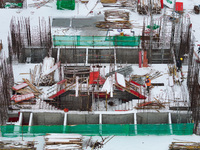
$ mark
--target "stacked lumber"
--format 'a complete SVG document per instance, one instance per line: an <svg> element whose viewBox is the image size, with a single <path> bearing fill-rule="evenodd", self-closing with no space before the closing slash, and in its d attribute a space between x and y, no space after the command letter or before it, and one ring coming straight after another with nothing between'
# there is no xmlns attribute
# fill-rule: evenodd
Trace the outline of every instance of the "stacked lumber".
<svg viewBox="0 0 200 150"><path fill-rule="evenodd" d="M140 0L138 3L137 10L139 14L142 14L147 15L149 11L149 9L150 1L148 0ZM152 8L152 13L155 14L160 14L161 12L161 5L160 0L151 0Z"/></svg>
<svg viewBox="0 0 200 150"><path fill-rule="evenodd" d="M48 150L55 149L76 150L82 150L82 143L83 143L82 139L83 139L82 135L78 134L57 134L51 133L53 134L46 134L45 139L45 148L43 149Z"/></svg>
<svg viewBox="0 0 200 150"><path fill-rule="evenodd" d="M30 141L16 141L18 142L9 140L5 141L0 141L0 149L3 150L36 150L35 143L36 142Z"/></svg>
<svg viewBox="0 0 200 150"><path fill-rule="evenodd" d="M130 29L132 28L132 24L129 21L129 12L123 11L118 11L112 10L110 11L105 11L105 17L105 21L101 21L96 23L96 27L106 29L112 28L113 29Z"/></svg>
<svg viewBox="0 0 200 150"><path fill-rule="evenodd" d="M118 21L129 21L129 12L117 10L118 11L114 10L106 10L104 16L105 14L105 21L112 21L110 22L115 21L117 20Z"/></svg>
<svg viewBox="0 0 200 150"><path fill-rule="evenodd" d="M39 96L39 95L43 93L39 90L32 84L30 82L28 79L23 78L24 81L25 82L12 87L12 89L17 93L15 94L11 97L11 100L15 101L15 103L18 103L26 100L30 100L34 98Z"/></svg>
<svg viewBox="0 0 200 150"><path fill-rule="evenodd" d="M116 3L118 1L116 0L101 0L101 3Z"/></svg>
<svg viewBox="0 0 200 150"><path fill-rule="evenodd" d="M200 149L200 143L194 142L172 142L172 144L170 144L169 149L170 150L196 150Z"/></svg>

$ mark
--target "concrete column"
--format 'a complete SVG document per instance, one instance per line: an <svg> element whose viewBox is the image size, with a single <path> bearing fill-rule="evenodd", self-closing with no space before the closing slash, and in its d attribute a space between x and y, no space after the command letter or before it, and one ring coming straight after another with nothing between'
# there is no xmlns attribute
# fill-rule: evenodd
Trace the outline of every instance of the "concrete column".
<svg viewBox="0 0 200 150"><path fill-rule="evenodd" d="M99 114L99 124L102 124L102 114Z"/></svg>
<svg viewBox="0 0 200 150"><path fill-rule="evenodd" d="M125 107L126 110L129 110L129 102L126 102Z"/></svg>
<svg viewBox="0 0 200 150"><path fill-rule="evenodd" d="M168 113L168 121L170 130L170 134L173 134L172 124L171 113Z"/></svg>
<svg viewBox="0 0 200 150"><path fill-rule="evenodd" d="M86 62L85 62L87 66L88 62L88 48L86 48Z"/></svg>
<svg viewBox="0 0 200 150"><path fill-rule="evenodd" d="M67 124L67 113L65 113L64 116L64 121L63 125L66 126Z"/></svg>
<svg viewBox="0 0 200 150"><path fill-rule="evenodd" d="M122 110L122 104L119 105L119 110Z"/></svg>
<svg viewBox="0 0 200 150"><path fill-rule="evenodd" d="M77 75L76 77L76 84L75 93L75 97L78 97L78 92L79 82L78 81L79 77Z"/></svg>
<svg viewBox="0 0 200 150"><path fill-rule="evenodd" d="M59 62L60 52L60 47L58 47L57 56L57 62Z"/></svg>
<svg viewBox="0 0 200 150"><path fill-rule="evenodd" d="M19 120L17 125L22 125L23 115L23 114L24 113L20 112Z"/></svg>
<svg viewBox="0 0 200 150"><path fill-rule="evenodd" d="M29 126L32 126L33 124L33 113L30 113L29 122Z"/></svg>
<svg viewBox="0 0 200 150"><path fill-rule="evenodd" d="M134 113L134 119L135 131L135 135L137 135L137 113Z"/></svg>
<svg viewBox="0 0 200 150"><path fill-rule="evenodd" d="M116 50L114 46L114 63L116 66Z"/></svg>
<svg viewBox="0 0 200 150"><path fill-rule="evenodd" d="M132 101L129 101L129 110L132 110L133 106L132 108Z"/></svg>

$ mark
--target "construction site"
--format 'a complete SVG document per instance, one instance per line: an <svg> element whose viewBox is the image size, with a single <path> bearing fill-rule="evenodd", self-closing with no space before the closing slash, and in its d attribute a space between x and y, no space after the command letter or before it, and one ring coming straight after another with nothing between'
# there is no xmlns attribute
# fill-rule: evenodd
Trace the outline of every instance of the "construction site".
<svg viewBox="0 0 200 150"><path fill-rule="evenodd" d="M199 64L200 60L199 56L200 46L197 41L199 37L195 37L198 28L194 21L194 16L198 16L196 4L193 9L184 8L189 2L162 0L57 0L23 1L3 0L0 3L0 11L11 11L5 22L5 31L0 31L0 37L1 65L0 92L1 96L0 105L0 129L2 137L29 137L44 136L44 150L57 149L101 149L105 143L111 142L116 136L173 135L199 135L199 110L199 93ZM199 149L200 143L192 141L174 141L168 145L170 150L187 148ZM19 143L25 149L36 149L33 141L28 143ZM9 148L10 141L0 142L0 147ZM100 136L100 140L92 141L92 136ZM83 136L90 136L86 141ZM150 78L150 85L146 83Z"/></svg>

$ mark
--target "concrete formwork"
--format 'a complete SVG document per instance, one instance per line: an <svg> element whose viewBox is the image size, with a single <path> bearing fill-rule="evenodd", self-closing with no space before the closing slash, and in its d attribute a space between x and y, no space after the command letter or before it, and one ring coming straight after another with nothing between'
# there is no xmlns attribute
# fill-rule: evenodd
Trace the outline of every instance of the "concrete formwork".
<svg viewBox="0 0 200 150"><path fill-rule="evenodd" d="M130 114L103 114L102 117L102 124L134 124L134 114L132 113Z"/></svg>
<svg viewBox="0 0 200 150"><path fill-rule="evenodd" d="M47 112L43 112L41 113L33 113L33 120L32 125L63 125L64 119L64 115L63 113Z"/></svg>
<svg viewBox="0 0 200 150"><path fill-rule="evenodd" d="M67 117L67 125L80 124L99 124L99 115L97 114L68 114Z"/></svg>
<svg viewBox="0 0 200 150"><path fill-rule="evenodd" d="M137 113L137 124L168 124L169 122L168 115L167 111L166 113L147 112L143 112L145 113Z"/></svg>

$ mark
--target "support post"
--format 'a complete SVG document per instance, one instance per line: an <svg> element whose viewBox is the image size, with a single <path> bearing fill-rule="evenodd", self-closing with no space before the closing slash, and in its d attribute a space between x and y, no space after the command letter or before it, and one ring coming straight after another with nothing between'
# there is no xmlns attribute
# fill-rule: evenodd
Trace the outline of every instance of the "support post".
<svg viewBox="0 0 200 150"><path fill-rule="evenodd" d="M67 113L64 113L64 121L63 125L66 126L67 124Z"/></svg>
<svg viewBox="0 0 200 150"><path fill-rule="evenodd" d="M134 113L134 119L135 131L135 135L137 135L137 113Z"/></svg>
<svg viewBox="0 0 200 150"><path fill-rule="evenodd" d="M172 125L171 113L168 113L168 121L170 130L170 134L173 134Z"/></svg>
<svg viewBox="0 0 200 150"><path fill-rule="evenodd" d="M102 114L99 114L99 124L102 124Z"/></svg>
<svg viewBox="0 0 200 150"><path fill-rule="evenodd" d="M32 126L33 124L33 113L31 111L29 119L29 126Z"/></svg>

